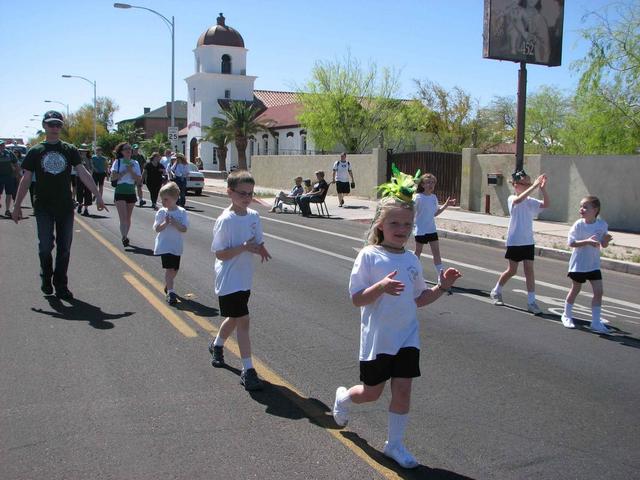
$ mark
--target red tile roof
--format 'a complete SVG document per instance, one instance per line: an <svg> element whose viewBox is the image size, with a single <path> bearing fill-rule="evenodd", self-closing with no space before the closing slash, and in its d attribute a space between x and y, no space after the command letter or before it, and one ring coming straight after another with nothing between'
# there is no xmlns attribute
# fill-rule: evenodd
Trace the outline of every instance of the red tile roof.
<svg viewBox="0 0 640 480"><path fill-rule="evenodd" d="M269 120L272 124L272 128L297 127L300 124L297 118L302 109L302 105L298 103L289 103L291 104L279 105L270 107L258 117L258 121L265 121Z"/></svg>
<svg viewBox="0 0 640 480"><path fill-rule="evenodd" d="M290 104L297 103L296 92L270 91L272 90L254 90L254 96L264 103L265 106L270 107Z"/></svg>

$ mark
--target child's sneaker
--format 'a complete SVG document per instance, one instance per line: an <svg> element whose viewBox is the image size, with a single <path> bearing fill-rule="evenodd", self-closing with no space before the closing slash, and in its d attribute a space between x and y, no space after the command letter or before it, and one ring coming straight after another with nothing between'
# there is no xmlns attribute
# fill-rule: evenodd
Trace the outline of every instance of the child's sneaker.
<svg viewBox="0 0 640 480"><path fill-rule="evenodd" d="M263 382L259 378L255 369L251 368L247 370L243 370L240 376L240 384L244 386L245 390L249 391L253 391L262 390L263 386Z"/></svg>
<svg viewBox="0 0 640 480"><path fill-rule="evenodd" d="M590 328L593 332L603 334L607 334L611 333L611 330L601 322L597 322L597 323L592 322Z"/></svg>
<svg viewBox="0 0 640 480"><path fill-rule="evenodd" d="M225 366L224 356L223 351L223 346L215 346L212 339L209 343L209 351L212 356L211 363L213 367L220 368Z"/></svg>
<svg viewBox="0 0 640 480"><path fill-rule="evenodd" d="M391 445L387 442L385 442L383 453L386 456L395 460L398 464L404 468L409 469L415 468L419 466L419 462L415 459L411 453L407 451L403 444Z"/></svg>
<svg viewBox="0 0 640 480"><path fill-rule="evenodd" d="M562 314L561 319L562 323L564 327L572 329L575 328L575 325L572 319L572 318L565 316L567 315Z"/></svg>
<svg viewBox="0 0 640 480"><path fill-rule="evenodd" d="M535 315L539 315L543 313L535 301L531 303L528 303L527 308L528 312L529 312Z"/></svg>
<svg viewBox="0 0 640 480"><path fill-rule="evenodd" d="M494 300L494 305L503 306L504 304L501 291L500 293L494 290L493 289L490 293L490 298Z"/></svg>
<svg viewBox="0 0 640 480"><path fill-rule="evenodd" d="M177 296L175 292L168 292L166 296L166 300L169 305L173 305L177 304Z"/></svg>
<svg viewBox="0 0 640 480"><path fill-rule="evenodd" d="M340 400L344 399L348 392L345 387L342 386L337 388L335 396L334 404L332 412L334 420L339 427L343 427L347 425L349 417L349 413L348 406L341 404Z"/></svg>

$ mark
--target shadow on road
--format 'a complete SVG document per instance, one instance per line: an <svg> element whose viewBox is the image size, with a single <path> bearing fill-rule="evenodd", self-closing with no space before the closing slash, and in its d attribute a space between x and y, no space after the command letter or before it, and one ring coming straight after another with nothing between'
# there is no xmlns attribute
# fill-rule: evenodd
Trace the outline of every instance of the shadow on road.
<svg viewBox="0 0 640 480"><path fill-rule="evenodd" d="M54 296L47 296L46 298L53 311L47 311L43 309L36 308L32 308L32 311L39 313L66 320L79 321L86 321L94 328L104 330L114 328L114 324L107 320L112 320L130 316L135 312L124 312L120 314L111 314L102 311L100 307L95 306L75 298L69 302L70 306L65 305L61 300Z"/></svg>
<svg viewBox="0 0 640 480"><path fill-rule="evenodd" d="M153 249L145 248L138 247L134 245L130 245L127 247L125 247L125 251L135 254L147 256L154 256L154 254Z"/></svg>
<svg viewBox="0 0 640 480"><path fill-rule="evenodd" d="M179 297L180 301L175 307L177 310L188 311L193 313L201 317L215 317L219 316L219 309L212 307L210 307L190 298L183 297Z"/></svg>
<svg viewBox="0 0 640 480"><path fill-rule="evenodd" d="M343 431L341 434L360 449L372 459L379 464L395 472L400 478L407 479L449 480L474 480L470 477L449 471L437 468L432 468L425 465L421 465L414 469L405 469L399 466L397 463L383 455L382 452L374 448L364 439L356 433L349 431Z"/></svg>

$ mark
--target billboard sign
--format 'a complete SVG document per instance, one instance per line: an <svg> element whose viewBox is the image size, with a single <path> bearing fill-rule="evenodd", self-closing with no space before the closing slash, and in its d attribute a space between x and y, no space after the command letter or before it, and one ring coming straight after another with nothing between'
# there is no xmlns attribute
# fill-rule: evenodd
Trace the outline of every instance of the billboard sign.
<svg viewBox="0 0 640 480"><path fill-rule="evenodd" d="M484 0L483 57L493 59L530 63L551 66L561 66L564 7L564 0Z"/></svg>

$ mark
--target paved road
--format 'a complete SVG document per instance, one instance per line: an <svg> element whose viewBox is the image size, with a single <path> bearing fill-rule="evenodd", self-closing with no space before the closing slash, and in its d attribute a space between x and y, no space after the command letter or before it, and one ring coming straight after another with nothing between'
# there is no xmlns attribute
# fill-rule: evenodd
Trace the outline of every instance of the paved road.
<svg viewBox="0 0 640 480"><path fill-rule="evenodd" d="M347 298L348 275L366 228L364 224L327 219L305 219L292 215L263 215L266 239L274 261L257 267L251 304L254 349L260 371L271 384L265 392L249 395L238 386L239 361L231 344L228 359L233 369L211 369L205 345L220 323L212 286L211 227L226 201L218 197L189 197L192 226L186 237L185 253L177 284L183 298L178 310L163 306L160 262L151 255L153 210L135 208L130 249L120 247L116 212L77 220L70 273L76 300L70 305L39 294L32 218L19 225L0 219L3 254L0 259L3 314L0 318L0 478L311 478L364 478L629 479L640 471L638 354L640 345L640 278L607 271L605 279L606 313L617 331L609 337L561 327L557 314L566 291L565 262L536 259L539 302L549 313L539 318L522 311L524 280L513 279L504 297L512 307L494 307L486 296L504 262L498 249L444 240L442 255L465 273L457 292L422 310L423 375L415 384L407 444L424 466L410 473L397 468L377 453L385 438L387 396L378 403L357 407L347 430L337 430L327 412L336 387L357 382L358 313ZM434 280L430 258L422 259L428 279ZM578 303L587 307L589 299L583 296Z"/></svg>

